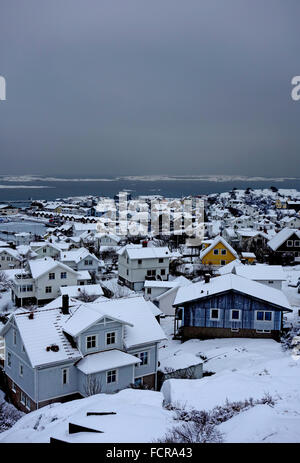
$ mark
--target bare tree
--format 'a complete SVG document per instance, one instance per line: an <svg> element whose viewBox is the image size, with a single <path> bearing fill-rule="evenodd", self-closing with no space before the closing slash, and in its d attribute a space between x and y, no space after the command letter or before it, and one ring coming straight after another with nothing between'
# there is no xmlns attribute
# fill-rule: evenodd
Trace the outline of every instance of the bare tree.
<svg viewBox="0 0 300 463"><path fill-rule="evenodd" d="M87 396L90 396L101 393L103 391L103 387L102 380L98 379L100 378L95 377L95 375L89 374L87 377L86 384L84 390Z"/></svg>

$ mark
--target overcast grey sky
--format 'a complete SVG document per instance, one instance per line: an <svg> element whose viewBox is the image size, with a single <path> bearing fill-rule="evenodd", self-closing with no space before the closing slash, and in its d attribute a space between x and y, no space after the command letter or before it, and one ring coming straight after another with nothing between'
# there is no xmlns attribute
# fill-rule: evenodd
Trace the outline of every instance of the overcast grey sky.
<svg viewBox="0 0 300 463"><path fill-rule="evenodd" d="M78 175L227 174L293 176L298 175L300 139L300 102L295 102L290 98L292 76L300 74L300 0L11 0L0 0L0 74L7 79L7 102L0 101L0 174Z"/></svg>

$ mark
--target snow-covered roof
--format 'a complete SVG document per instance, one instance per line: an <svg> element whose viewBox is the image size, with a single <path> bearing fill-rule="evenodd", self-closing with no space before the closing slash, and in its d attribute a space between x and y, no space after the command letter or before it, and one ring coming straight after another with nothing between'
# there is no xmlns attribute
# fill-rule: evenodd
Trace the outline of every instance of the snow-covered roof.
<svg viewBox="0 0 300 463"><path fill-rule="evenodd" d="M31 260L28 262L32 276L34 279L39 277L44 274L44 273L49 272L58 266L59 267L65 270L74 274L77 274L77 272L60 262L56 261L50 257L46 257L41 259Z"/></svg>
<svg viewBox="0 0 300 463"><path fill-rule="evenodd" d="M91 278L91 276L88 270L78 270L77 273L77 280L90 280Z"/></svg>
<svg viewBox="0 0 300 463"><path fill-rule="evenodd" d="M300 239L300 230L295 229L291 229L287 227L283 229L272 238L268 243L269 247L274 251L275 251L287 240L294 234Z"/></svg>
<svg viewBox="0 0 300 463"><path fill-rule="evenodd" d="M163 258L170 257L172 254L167 247L144 247L141 245L126 245L118 251L118 254L121 255L126 251L130 259L144 259Z"/></svg>
<svg viewBox="0 0 300 463"><path fill-rule="evenodd" d="M83 291L85 293L88 295L102 296L103 292L102 288L100 284L92 284L90 285L85 285L65 286L60 288L61 295L65 295L66 294L70 297L75 297L73 298L80 297Z"/></svg>
<svg viewBox="0 0 300 463"><path fill-rule="evenodd" d="M197 300L216 294L231 290L233 290L270 303L280 307L286 310L291 310L288 300L284 293L280 290L269 287L265 285L231 273L213 278L207 283L202 281L188 286L179 288L174 302L174 306L177 306L186 302Z"/></svg>
<svg viewBox="0 0 300 463"><path fill-rule="evenodd" d="M99 261L95 255L90 253L87 248L82 247L78 249L74 249L70 251L62 251L61 254L60 259L63 263L65 261L78 263L79 262L88 257L91 258L95 259Z"/></svg>
<svg viewBox="0 0 300 463"><path fill-rule="evenodd" d="M132 355L116 349L106 351L97 353L90 354L82 359L76 364L77 368L85 374L90 374L107 370L140 363L142 361L137 357Z"/></svg>
<svg viewBox="0 0 300 463"><path fill-rule="evenodd" d="M209 252L215 248L215 246L221 243L236 257L238 257L237 253L222 236L217 236L207 248L203 250L200 254L200 259L203 259Z"/></svg>
<svg viewBox="0 0 300 463"><path fill-rule="evenodd" d="M81 355L77 348L72 347L69 342L63 334L61 326L63 322L68 316L64 315L56 309L51 309L47 310L43 309L35 311L33 319L29 319L29 313L19 309L13 315L13 316L20 333L26 352L33 367L44 364L77 359L81 357ZM51 350L47 351L46 348L53 344L58 346L59 350L55 352Z"/></svg>
<svg viewBox="0 0 300 463"><path fill-rule="evenodd" d="M95 303L81 303L71 311L71 313L68 317L63 326L63 330L67 333L74 337L78 336L79 334L87 329L94 324L107 317L124 324L129 323L123 319L117 314L112 314L110 310L108 309L107 302L103 303L102 301L96 305L97 300Z"/></svg>
<svg viewBox="0 0 300 463"><path fill-rule="evenodd" d="M255 253L251 252L242 252L241 254L243 258L251 258L255 259L256 257Z"/></svg>
<svg viewBox="0 0 300 463"><path fill-rule="evenodd" d="M239 265L235 265L233 269L232 268L232 273L255 281L262 280L273 280L286 281L286 275L281 265L269 265L263 264L249 265L245 265L241 264Z"/></svg>
<svg viewBox="0 0 300 463"><path fill-rule="evenodd" d="M0 254L2 254L4 252L10 255L16 259L20 259L19 253L15 250L7 247L3 247L5 248L0 248Z"/></svg>
<svg viewBox="0 0 300 463"><path fill-rule="evenodd" d="M153 288L155 287L160 288L164 288L168 289L173 288L179 286L187 285L191 283L188 279L183 276L179 276L173 280L164 281L156 280L146 280L144 286L145 288L149 287Z"/></svg>

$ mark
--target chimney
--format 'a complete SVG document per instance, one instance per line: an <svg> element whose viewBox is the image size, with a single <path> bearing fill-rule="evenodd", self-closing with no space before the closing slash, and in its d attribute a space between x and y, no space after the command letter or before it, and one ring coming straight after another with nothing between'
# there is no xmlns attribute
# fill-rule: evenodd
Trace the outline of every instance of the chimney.
<svg viewBox="0 0 300 463"><path fill-rule="evenodd" d="M143 241L142 242L142 247L147 247L148 242L145 240Z"/></svg>
<svg viewBox="0 0 300 463"><path fill-rule="evenodd" d="M62 297L62 313L65 315L69 314L69 298L68 294L64 294Z"/></svg>
<svg viewBox="0 0 300 463"><path fill-rule="evenodd" d="M210 276L211 278L210 274L206 273L204 276L204 279L205 283L209 283L210 281Z"/></svg>

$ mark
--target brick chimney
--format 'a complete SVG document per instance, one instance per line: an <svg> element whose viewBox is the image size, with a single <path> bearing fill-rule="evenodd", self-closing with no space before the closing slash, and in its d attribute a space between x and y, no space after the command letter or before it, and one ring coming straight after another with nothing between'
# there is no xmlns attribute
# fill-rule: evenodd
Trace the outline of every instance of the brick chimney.
<svg viewBox="0 0 300 463"><path fill-rule="evenodd" d="M204 281L205 283L209 283L210 282L210 278L211 278L210 274L206 273L204 276Z"/></svg>
<svg viewBox="0 0 300 463"><path fill-rule="evenodd" d="M64 294L62 297L62 313L65 315L69 314L69 298L68 294Z"/></svg>

